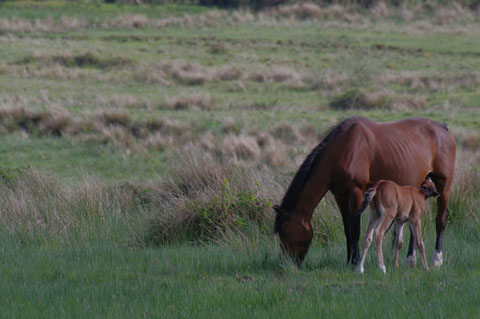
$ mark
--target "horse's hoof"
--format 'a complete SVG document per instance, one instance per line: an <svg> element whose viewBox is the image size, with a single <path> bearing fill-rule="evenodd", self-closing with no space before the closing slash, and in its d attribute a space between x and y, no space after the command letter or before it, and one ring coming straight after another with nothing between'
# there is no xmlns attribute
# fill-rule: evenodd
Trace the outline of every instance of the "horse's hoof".
<svg viewBox="0 0 480 319"><path fill-rule="evenodd" d="M432 264L436 267L440 267L443 263L443 256L442 251L436 251L435 249L432 261Z"/></svg>
<svg viewBox="0 0 480 319"><path fill-rule="evenodd" d="M416 257L415 255L411 255L407 257L406 262L407 266L411 268L414 268L416 265Z"/></svg>

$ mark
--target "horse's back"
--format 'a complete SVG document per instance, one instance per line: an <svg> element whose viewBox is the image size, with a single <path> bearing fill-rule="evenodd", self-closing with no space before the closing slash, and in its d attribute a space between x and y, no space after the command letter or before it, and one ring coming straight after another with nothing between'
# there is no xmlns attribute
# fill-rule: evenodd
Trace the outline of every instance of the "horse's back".
<svg viewBox="0 0 480 319"><path fill-rule="evenodd" d="M387 179L393 181L400 185L418 185L430 172L434 171L435 166L446 166L455 161L455 143L446 126L427 118L413 118L390 122L376 122L363 118L356 118L344 128L337 146L341 155L337 157L338 163L336 173L346 179L350 179L358 186L366 183L371 180Z"/></svg>

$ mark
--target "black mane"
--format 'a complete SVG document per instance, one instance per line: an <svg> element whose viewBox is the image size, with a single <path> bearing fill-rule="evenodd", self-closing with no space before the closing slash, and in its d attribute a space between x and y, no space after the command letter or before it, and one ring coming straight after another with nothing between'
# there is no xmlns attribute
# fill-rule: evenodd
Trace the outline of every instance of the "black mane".
<svg viewBox="0 0 480 319"><path fill-rule="evenodd" d="M296 173L290 185L283 198L280 206L276 208L277 212L274 231L278 234L280 227L284 220L288 218L288 215L294 207L301 192L316 163L323 155L325 150L338 133L345 125L353 120L364 119L361 117L352 117L344 120L339 124L332 127L325 135L326 136L320 144L316 146L306 158Z"/></svg>

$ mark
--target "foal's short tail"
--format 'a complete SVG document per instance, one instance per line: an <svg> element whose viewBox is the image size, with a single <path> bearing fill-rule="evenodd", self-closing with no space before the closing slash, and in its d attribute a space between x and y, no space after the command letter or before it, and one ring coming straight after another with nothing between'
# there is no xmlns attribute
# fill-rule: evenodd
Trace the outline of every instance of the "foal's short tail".
<svg viewBox="0 0 480 319"><path fill-rule="evenodd" d="M363 195L363 200L361 206L357 212L357 215L361 215L368 206L369 204L372 200L376 193L378 182L376 183L369 182L366 187L366 189Z"/></svg>

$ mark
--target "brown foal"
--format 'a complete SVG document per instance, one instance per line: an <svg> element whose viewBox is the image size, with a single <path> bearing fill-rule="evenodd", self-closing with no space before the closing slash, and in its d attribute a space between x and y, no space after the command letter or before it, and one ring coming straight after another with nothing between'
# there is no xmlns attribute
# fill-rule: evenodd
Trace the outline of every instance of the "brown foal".
<svg viewBox="0 0 480 319"><path fill-rule="evenodd" d="M428 264L426 259L424 243L421 238L421 215L425 208L425 203L427 198L439 195L433 182L427 177L420 187L404 186L400 186L393 182L388 180L380 180L367 186L361 207L358 212L360 215L370 203L371 210L370 219L363 243L363 251L359 267L360 274L364 272L364 264L367 252L373 239L374 231L378 258L378 266L385 274L386 270L383 259L382 243L384 235L394 220L396 233L395 244L396 248L395 259L395 266L398 267L398 262L399 252L403 245L402 232L404 224L408 222L414 237L415 243L421 255L422 263L425 269L429 270Z"/></svg>

